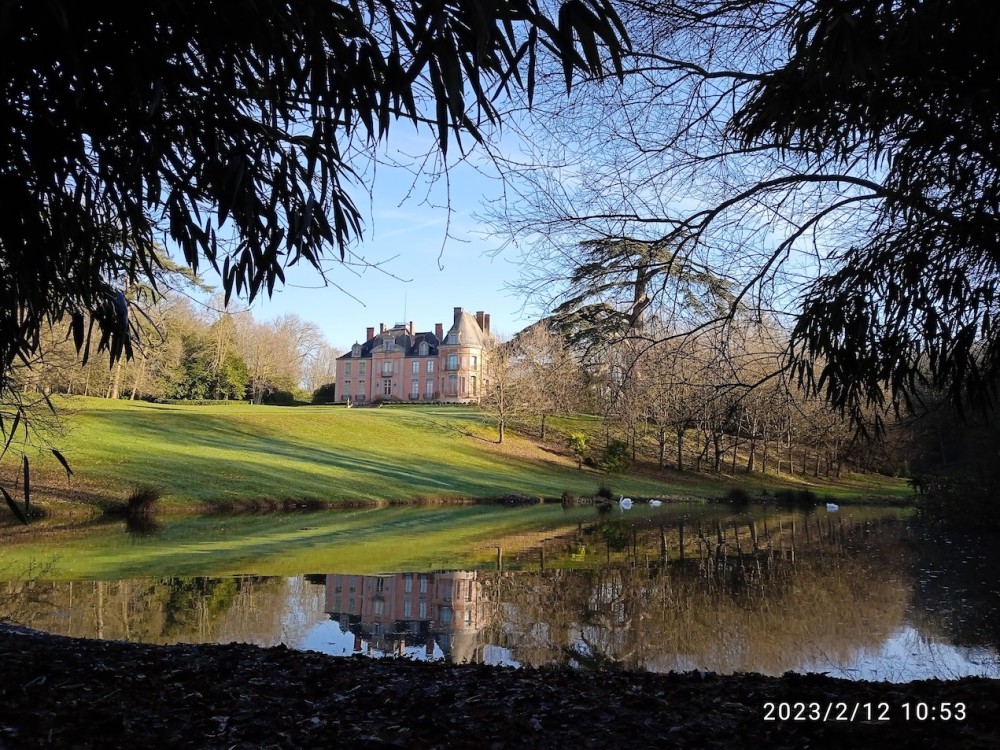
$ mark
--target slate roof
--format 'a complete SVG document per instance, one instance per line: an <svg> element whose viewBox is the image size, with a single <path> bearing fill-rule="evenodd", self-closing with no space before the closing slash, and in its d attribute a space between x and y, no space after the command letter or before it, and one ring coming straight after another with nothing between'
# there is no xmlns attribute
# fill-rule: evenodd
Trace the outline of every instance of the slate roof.
<svg viewBox="0 0 1000 750"><path fill-rule="evenodd" d="M440 342L433 332L418 332L411 336L403 330L397 328L389 329L370 340L359 344L361 351L359 357L353 357L351 350L337 359L371 358L373 351L382 349L386 340L391 340L395 346L403 348L406 357L419 357L419 346L422 341L426 341L428 345L428 356L437 356Z"/></svg>

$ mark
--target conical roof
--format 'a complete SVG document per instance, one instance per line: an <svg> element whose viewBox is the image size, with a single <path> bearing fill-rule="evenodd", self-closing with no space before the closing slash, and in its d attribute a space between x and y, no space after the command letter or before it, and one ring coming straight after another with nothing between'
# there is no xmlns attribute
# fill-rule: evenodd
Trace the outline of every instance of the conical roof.
<svg viewBox="0 0 1000 750"><path fill-rule="evenodd" d="M444 345L453 344L452 334L458 334L453 343L464 346L485 346L486 338L474 315L457 309L454 323L445 337Z"/></svg>

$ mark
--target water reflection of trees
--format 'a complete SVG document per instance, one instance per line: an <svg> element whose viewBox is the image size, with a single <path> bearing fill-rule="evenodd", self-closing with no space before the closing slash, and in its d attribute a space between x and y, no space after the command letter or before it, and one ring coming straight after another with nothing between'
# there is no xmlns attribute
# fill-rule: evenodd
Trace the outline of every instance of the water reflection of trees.
<svg viewBox="0 0 1000 750"><path fill-rule="evenodd" d="M574 661L657 671L698 668L727 672L755 670L777 674L800 666L810 653L829 662L848 661L860 650L878 647L902 622L910 596L905 546L878 525L802 517L793 531L792 519L772 521L771 528L726 527L686 529L685 554L681 560L678 532L658 529L629 529L622 546L622 529L595 528L584 532L573 544L596 548L612 560L598 568L571 571L550 569L536 572L496 573L490 585L503 616L483 637L510 649L521 663L537 665Z"/></svg>
<svg viewBox="0 0 1000 750"><path fill-rule="evenodd" d="M69 582L31 581L28 587L13 581L0 584L0 616L50 632L66 635L158 643L227 641L236 640L267 645L298 642L313 622L301 617L302 612L322 612L323 589L299 579L243 576L239 577L164 578L115 581L75 581Z"/></svg>
<svg viewBox="0 0 1000 750"><path fill-rule="evenodd" d="M919 634L960 646L1000 645L1000 599L992 573L1000 562L1000 547L982 539L919 535L893 517L854 521L848 514L789 514L693 522L660 526L656 519L603 518L569 538L552 539L525 552L499 551L495 570L350 576L338 574L291 579L258 577L170 578L124 581L49 583L30 573L0 585L0 615L56 633L155 642L206 641L298 644L320 619L332 617L372 649L390 654L423 649L456 661L482 661L496 657L497 651L526 666L571 663L597 668L782 672L792 669L856 664L861 653L877 651L905 625L916 625Z"/></svg>

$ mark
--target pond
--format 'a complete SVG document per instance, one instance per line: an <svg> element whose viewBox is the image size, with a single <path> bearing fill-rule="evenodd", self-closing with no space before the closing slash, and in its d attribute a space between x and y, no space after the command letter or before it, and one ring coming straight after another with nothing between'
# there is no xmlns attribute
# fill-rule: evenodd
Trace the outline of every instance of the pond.
<svg viewBox="0 0 1000 750"><path fill-rule="evenodd" d="M136 536L111 523L80 530L42 528L5 536L0 546L0 617L58 634L159 643L237 641L327 652L524 666L566 664L586 669L750 671L777 676L787 671L822 672L839 677L896 681L976 675L1000 677L1000 591L994 575L1000 567L998 539L923 530L906 510L844 505L836 512L678 503L601 514L595 508L525 507L395 508L268 516L180 519Z"/></svg>

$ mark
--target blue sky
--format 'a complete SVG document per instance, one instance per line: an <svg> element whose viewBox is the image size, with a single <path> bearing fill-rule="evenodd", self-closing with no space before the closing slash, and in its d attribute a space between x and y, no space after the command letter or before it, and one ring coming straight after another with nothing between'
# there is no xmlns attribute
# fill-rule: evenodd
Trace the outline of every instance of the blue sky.
<svg viewBox="0 0 1000 750"><path fill-rule="evenodd" d="M433 330L434 323L450 324L454 306L491 313L492 330L511 335L533 321L523 309L523 300L504 288L517 278L516 250L511 247L496 255L501 243L487 234L488 229L472 215L481 210L484 202L500 198L500 184L466 163L455 164L449 171L451 216L446 209L447 189L443 178L430 185L427 175L418 175L413 191L414 176L406 171L378 166L370 201L364 190L358 190L358 203L365 217L364 239L354 250L371 262L381 264L380 268L348 269L331 262L330 286L323 287L320 277L310 269L289 269L286 285L269 300L254 302L254 318L266 321L284 313L294 313L317 324L330 344L343 349L364 338L366 327L412 320L418 330ZM393 156L405 148L413 154L427 147L413 138L402 138Z"/></svg>

